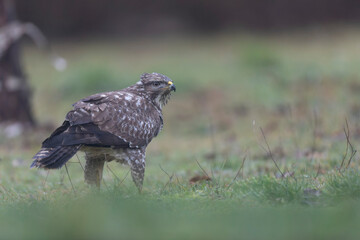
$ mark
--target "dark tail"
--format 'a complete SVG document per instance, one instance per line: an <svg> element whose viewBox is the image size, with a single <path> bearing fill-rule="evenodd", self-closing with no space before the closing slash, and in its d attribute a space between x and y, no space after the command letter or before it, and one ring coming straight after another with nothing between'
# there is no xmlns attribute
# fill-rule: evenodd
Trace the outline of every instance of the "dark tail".
<svg viewBox="0 0 360 240"><path fill-rule="evenodd" d="M72 156L74 156L81 146L82 145L73 145L69 146L57 146L53 148L41 148L41 149L33 158L33 162L30 167L35 167L49 169L53 169L62 167Z"/></svg>

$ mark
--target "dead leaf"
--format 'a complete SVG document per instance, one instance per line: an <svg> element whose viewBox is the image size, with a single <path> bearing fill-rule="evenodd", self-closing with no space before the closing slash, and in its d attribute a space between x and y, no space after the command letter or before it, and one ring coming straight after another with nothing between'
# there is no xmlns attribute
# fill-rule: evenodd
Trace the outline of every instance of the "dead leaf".
<svg viewBox="0 0 360 240"><path fill-rule="evenodd" d="M209 181L213 180L208 176L204 175L197 175L193 177L189 180L190 185L191 184L195 184L202 181Z"/></svg>

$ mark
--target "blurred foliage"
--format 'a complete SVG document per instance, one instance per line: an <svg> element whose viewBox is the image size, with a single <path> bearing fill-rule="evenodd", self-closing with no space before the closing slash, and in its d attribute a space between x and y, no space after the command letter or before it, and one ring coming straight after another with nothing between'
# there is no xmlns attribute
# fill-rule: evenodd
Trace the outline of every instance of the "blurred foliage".
<svg viewBox="0 0 360 240"><path fill-rule="evenodd" d="M268 69L270 70L276 68L281 67L281 60L276 54L276 52L267 47L260 44L256 44L252 43L253 44L250 44L240 53L244 63L243 63L246 67L250 67L260 69Z"/></svg>
<svg viewBox="0 0 360 240"><path fill-rule="evenodd" d="M346 200L351 200L358 201L360 198L360 181L359 172L357 171L351 170L344 175L338 174L333 174L328 176L327 183L325 188L327 194L329 198L334 198L334 200L336 200L340 202Z"/></svg>
<svg viewBox="0 0 360 240"><path fill-rule="evenodd" d="M116 89L121 89L122 84L119 84L119 76L118 76L108 68L104 66L82 66L82 67L69 71L66 75L62 80L58 82L58 88L61 93L62 97L76 96L80 97L85 96L90 93L95 93L115 90Z"/></svg>

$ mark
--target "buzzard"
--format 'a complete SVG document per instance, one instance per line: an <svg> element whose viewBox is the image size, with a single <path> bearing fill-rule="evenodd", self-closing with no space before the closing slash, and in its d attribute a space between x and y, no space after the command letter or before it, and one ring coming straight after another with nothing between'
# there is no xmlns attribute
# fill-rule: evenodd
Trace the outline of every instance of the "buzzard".
<svg viewBox="0 0 360 240"><path fill-rule="evenodd" d="M113 160L130 166L132 178L140 192L142 187L145 169L145 151L147 146L151 141L161 131L163 124L162 108L168 101L172 91L177 90L172 80L166 76L158 73L144 73L136 84L121 90L96 94L87 97L73 104L74 109L68 112L62 125L53 132L42 144L42 148L33 158L32 167L51 169L61 168L78 150L85 152L86 164L84 174L86 183L100 187L104 163Z"/></svg>

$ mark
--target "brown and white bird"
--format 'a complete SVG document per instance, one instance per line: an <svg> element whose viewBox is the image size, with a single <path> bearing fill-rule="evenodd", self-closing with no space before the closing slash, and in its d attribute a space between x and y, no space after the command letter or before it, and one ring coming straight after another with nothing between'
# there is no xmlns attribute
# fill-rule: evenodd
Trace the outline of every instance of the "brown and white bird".
<svg viewBox="0 0 360 240"><path fill-rule="evenodd" d="M32 167L51 169L61 168L78 150L85 152L86 163L85 168L85 181L90 184L94 184L100 187L104 163L113 160L129 165L131 170L131 174L134 182L141 192L145 169L145 151L147 146L151 141L161 131L163 124L162 108L168 101L172 91L177 90L172 80L166 76L158 73L144 73L136 84L121 90L96 94L83 99L73 104L74 109L67 113L65 120L62 125L53 132L42 144L42 148L33 158Z"/></svg>

